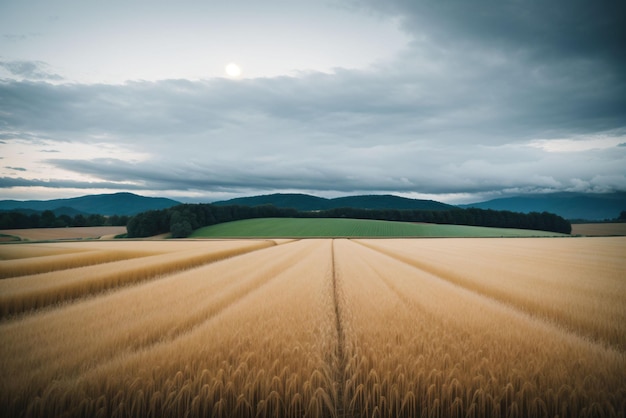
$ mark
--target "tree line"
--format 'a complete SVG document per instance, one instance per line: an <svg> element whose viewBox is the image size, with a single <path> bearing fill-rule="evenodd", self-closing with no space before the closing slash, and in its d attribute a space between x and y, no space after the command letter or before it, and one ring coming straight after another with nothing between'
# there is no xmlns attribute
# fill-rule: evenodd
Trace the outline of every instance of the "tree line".
<svg viewBox="0 0 626 418"><path fill-rule="evenodd" d="M127 224L128 237L146 237L170 232L174 238L188 237L192 231L201 227L227 222L246 219L271 217L276 218L347 218L430 223L541 230L560 233L571 234L571 223L560 216L546 212L534 212L526 214L508 211L501 211L472 208L433 211L427 210L375 210L351 208L342 208L319 211L300 211L267 205L251 207L234 205L230 206L217 206L209 204L182 204L168 209L147 211L133 216Z"/></svg>
<svg viewBox="0 0 626 418"><path fill-rule="evenodd" d="M131 217L125 215L121 216L115 215L106 217L98 214L92 214L86 215L78 214L72 217L66 214L62 214L58 216L51 210L47 210L40 213L36 212L30 214L26 214L18 211L13 211L0 213L0 229L17 229L40 228L73 227L102 226L126 226Z"/></svg>

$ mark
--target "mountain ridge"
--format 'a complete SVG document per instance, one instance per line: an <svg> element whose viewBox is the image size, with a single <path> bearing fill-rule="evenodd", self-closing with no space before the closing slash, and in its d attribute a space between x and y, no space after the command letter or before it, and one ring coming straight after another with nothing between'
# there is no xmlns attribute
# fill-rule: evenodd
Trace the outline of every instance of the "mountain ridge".
<svg viewBox="0 0 626 418"><path fill-rule="evenodd" d="M472 208L502 210L525 213L534 212L550 212L571 220L582 220L599 221L617 218L621 212L626 210L626 192L599 194L562 192L557 193L515 196L459 205L451 205L431 200L412 199L389 194L381 195L368 195L344 196L330 199L301 193L280 193L242 197L210 203L219 206L229 205L252 206L271 205L281 208L291 208L301 211L316 211L340 208L406 210L452 210L460 208ZM182 203L178 201L161 197L146 197L127 192L89 195L73 198L45 200L0 200L0 212L19 211L27 214L52 210L56 215L65 214L72 216L79 214L90 214L130 216L150 210L165 209Z"/></svg>
<svg viewBox="0 0 626 418"><path fill-rule="evenodd" d="M306 194L292 193L277 193L273 194L236 198L211 203L218 206L232 205L251 206L258 206L270 204L280 208L291 208L302 211L315 211L350 207L362 209L385 209L402 210L406 209L419 210L447 210L458 209L458 207L451 205L431 200L413 199L392 195L368 195L346 196L329 199Z"/></svg>
<svg viewBox="0 0 626 418"><path fill-rule="evenodd" d="M626 192L618 192L602 194L567 192L557 192L559 193L525 195L508 197L461 205L457 205L462 208L473 208L499 210L505 210L524 213L549 211L570 220L586 220L595 221L616 219L622 211L626 210Z"/></svg>
<svg viewBox="0 0 626 418"><path fill-rule="evenodd" d="M72 210L76 213L87 214L96 214L108 216L113 215L127 215L131 216L148 210L163 209L177 205L182 203L171 199L160 197L148 197L126 192L118 192L120 193L88 195L72 198L45 200L28 200L24 201L12 200L4 200L0 201L0 211L35 211L42 212L46 210L67 213Z"/></svg>

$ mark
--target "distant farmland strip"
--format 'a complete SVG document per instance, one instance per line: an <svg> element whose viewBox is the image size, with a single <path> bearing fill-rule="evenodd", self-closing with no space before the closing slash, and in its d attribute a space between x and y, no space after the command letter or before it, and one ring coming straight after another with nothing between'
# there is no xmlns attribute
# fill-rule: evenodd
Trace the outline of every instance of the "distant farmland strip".
<svg viewBox="0 0 626 418"><path fill-rule="evenodd" d="M500 228L493 228L458 225L443 225L342 218L263 218L261 219L250 219L224 223L202 228L194 232L190 237L194 238L211 237L259 237L269 238L292 237L298 238L317 237L520 237L543 236L562 236L562 234L540 231Z"/></svg>
<svg viewBox="0 0 626 418"><path fill-rule="evenodd" d="M232 241L230 242L221 242L216 245L209 242L192 251L175 252L67 270L64 257L57 270L48 273L5 279L0 281L0 317L40 308L61 302L74 299L116 287L128 285L193 267L274 245L272 241L261 241L243 242ZM88 257L91 252L85 253Z"/></svg>
<svg viewBox="0 0 626 418"><path fill-rule="evenodd" d="M626 222L619 223L599 223L577 224L572 224L572 235L597 236L626 236Z"/></svg>

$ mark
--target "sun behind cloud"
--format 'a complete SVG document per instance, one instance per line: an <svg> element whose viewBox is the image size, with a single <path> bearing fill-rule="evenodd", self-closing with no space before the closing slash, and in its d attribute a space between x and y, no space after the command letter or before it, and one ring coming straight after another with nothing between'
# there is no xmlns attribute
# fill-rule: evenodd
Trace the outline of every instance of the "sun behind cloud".
<svg viewBox="0 0 626 418"><path fill-rule="evenodd" d="M242 72L242 71L241 67L237 64L233 62L231 62L225 66L225 71L226 75L232 78L237 78L241 76Z"/></svg>

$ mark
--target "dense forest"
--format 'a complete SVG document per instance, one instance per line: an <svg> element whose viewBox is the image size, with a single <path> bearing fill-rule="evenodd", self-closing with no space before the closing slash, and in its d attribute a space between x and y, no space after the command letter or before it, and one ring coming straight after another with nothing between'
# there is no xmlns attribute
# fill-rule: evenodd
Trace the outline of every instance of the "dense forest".
<svg viewBox="0 0 626 418"><path fill-rule="evenodd" d="M314 217L325 218L342 218L371 219L395 221L434 223L541 230L569 234L571 230L571 224L560 216L546 212L541 213L535 212L527 214L507 211L486 210L473 208L438 211L418 210L373 210L349 208L342 208L319 211L298 211L294 209L277 208L271 205L255 206L220 206L208 204L182 204L171 208L144 212L131 218L127 225L128 237L146 237L169 232L176 238L187 237L195 228L244 219L273 217L308 218Z"/></svg>
<svg viewBox="0 0 626 418"><path fill-rule="evenodd" d="M0 229L10 229L56 227L101 226L120 226L127 225L128 237L145 237L170 232L174 238L187 237L195 228L244 219L272 217L307 218L315 217L324 218L339 218L372 219L394 221L435 223L542 230L569 234L571 230L571 223L557 215L546 212L541 213L535 212L527 214L514 212L472 208L445 210L401 210L387 209L377 210L350 208L340 208L318 211L298 211L294 209L277 208L271 205L251 206L221 206L209 204L182 204L170 208L143 212L132 217L115 215L106 217L101 215L61 215L57 216L51 211L28 214L15 211L0 213Z"/></svg>
<svg viewBox="0 0 626 418"><path fill-rule="evenodd" d="M94 214L86 215L78 214L73 217L65 214L57 215L52 210L48 210L41 212L35 212L28 214L18 211L0 212L0 229L16 229L39 228L72 227L99 226L123 226L127 224L130 217L125 215L121 216L115 215L106 217L102 215Z"/></svg>

